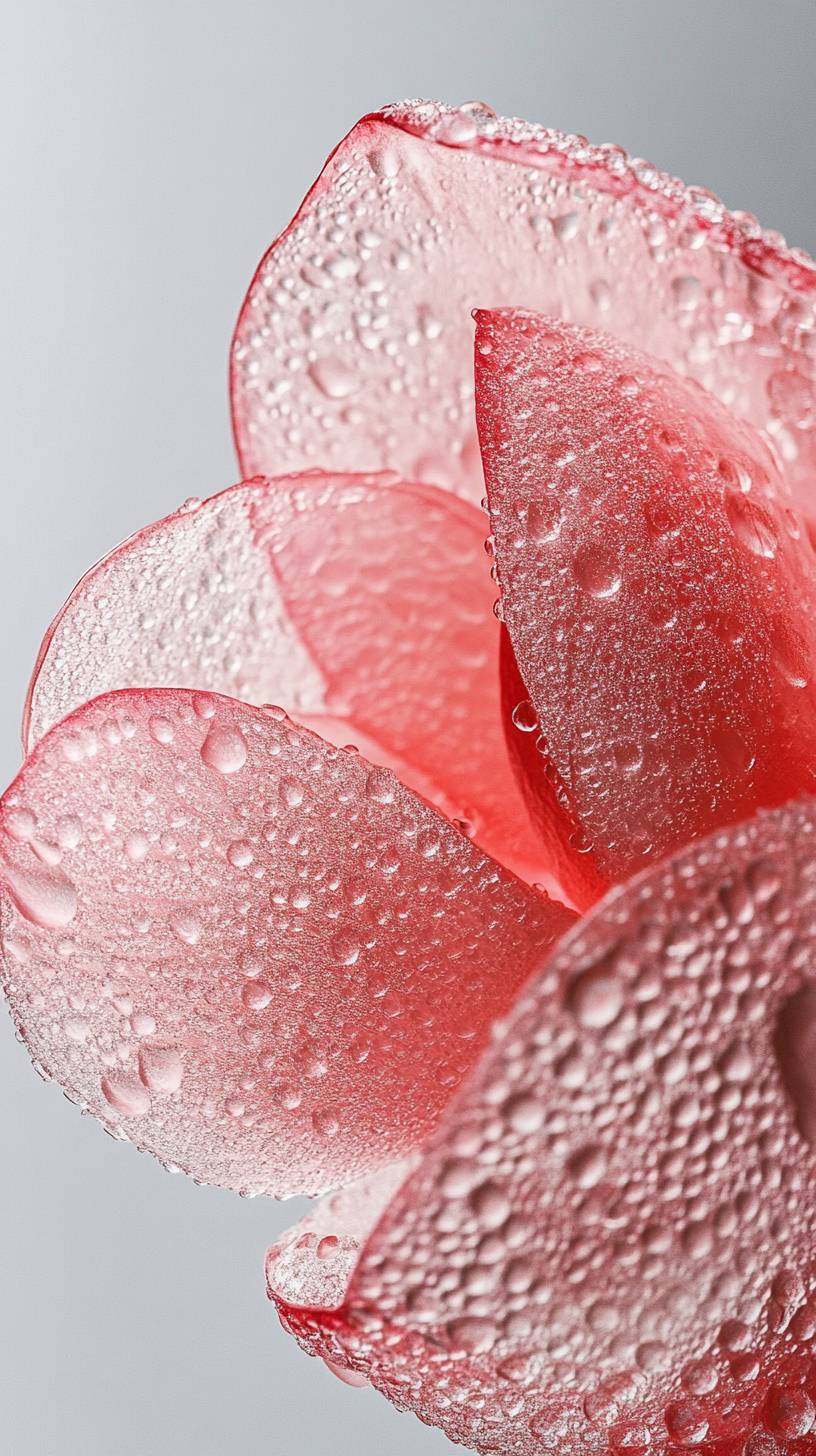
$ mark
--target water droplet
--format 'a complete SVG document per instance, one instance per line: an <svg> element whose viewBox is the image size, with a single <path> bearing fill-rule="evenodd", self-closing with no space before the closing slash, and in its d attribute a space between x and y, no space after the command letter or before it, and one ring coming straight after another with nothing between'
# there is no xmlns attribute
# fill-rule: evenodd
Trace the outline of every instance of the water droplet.
<svg viewBox="0 0 816 1456"><path fill-rule="evenodd" d="M639 771L643 763L643 750L641 745L633 741L625 741L615 745L613 751L616 764L623 773L633 774Z"/></svg>
<svg viewBox="0 0 816 1456"><path fill-rule="evenodd" d="M606 1171L606 1160L603 1150L596 1146L587 1146L576 1151L570 1158L567 1165L570 1176L577 1186L584 1189L595 1187L602 1179Z"/></svg>
<svg viewBox="0 0 816 1456"><path fill-rule="evenodd" d="M340 932L333 938L332 945L333 958L337 964L349 966L355 964L359 958L361 950L359 942L345 932Z"/></svg>
<svg viewBox="0 0 816 1456"><path fill-rule="evenodd" d="M467 1316L449 1321L446 1328L451 1348L469 1354L486 1354L493 1348L497 1335L496 1326L491 1319L475 1316Z"/></svg>
<svg viewBox="0 0 816 1456"><path fill-rule="evenodd" d="M387 771L375 768L368 773L365 786L366 796L372 801L384 804L388 804L394 802L394 787L392 777Z"/></svg>
<svg viewBox="0 0 816 1456"><path fill-rule="evenodd" d="M449 145L466 145L478 136L478 128L473 116L464 111L458 110L442 117L436 129L436 136L438 140Z"/></svg>
<svg viewBox="0 0 816 1456"><path fill-rule="evenodd" d="M549 544L559 537L563 524L563 508L553 493L552 496L543 496L533 500L528 509L527 520L528 533L533 542L539 544Z"/></svg>
<svg viewBox="0 0 816 1456"><path fill-rule="evenodd" d="M518 1134L525 1135L537 1132L544 1124L544 1110L540 1101L530 1094L518 1094L510 1099L505 1105L504 1112L509 1126Z"/></svg>
<svg viewBox="0 0 816 1456"><path fill-rule="evenodd" d="M605 545L589 544L579 549L574 558L573 567L576 581L581 588L596 598L605 599L614 596L621 587L622 579L615 555Z"/></svg>
<svg viewBox="0 0 816 1456"><path fill-rule="evenodd" d="M174 739L174 731L172 723L165 717L160 715L155 715L150 718L149 724L149 728L151 735L156 742L163 745L168 745L172 743Z"/></svg>
<svg viewBox="0 0 816 1456"><path fill-rule="evenodd" d="M777 1059L783 1083L792 1102L799 1133L816 1153L816 982L807 982L782 1005L778 1018L775 1045Z"/></svg>
<svg viewBox="0 0 816 1456"><path fill-rule="evenodd" d="M208 766L225 775L233 774L243 768L247 758L247 747L245 739L239 729L233 725L213 723L201 747L201 757Z"/></svg>
<svg viewBox="0 0 816 1456"><path fill-rule="evenodd" d="M76 888L64 872L55 866L47 866L34 862L24 869L14 865L0 865L0 876L18 910L27 920L43 929L63 928L73 920L77 912L78 900Z"/></svg>
<svg viewBox="0 0 816 1456"><path fill-rule="evenodd" d="M778 537L775 525L767 511L748 495L731 490L725 490L725 506L728 519L734 534L743 545L756 556L773 560L778 548Z"/></svg>
<svg viewBox="0 0 816 1456"><path fill-rule="evenodd" d="M172 1094L180 1089L183 1077L183 1064L179 1051L173 1047L143 1047L139 1054L139 1074L142 1082L151 1091L163 1094Z"/></svg>
<svg viewBox="0 0 816 1456"><path fill-rule="evenodd" d="M805 1390L798 1388L785 1389L778 1388L771 1391L766 1404L765 1423L768 1430L771 1434L785 1440L791 1440L805 1436L811 1431L816 1421L816 1407Z"/></svg>
<svg viewBox="0 0 816 1456"><path fill-rule="evenodd" d="M510 1201L502 1188L493 1182L486 1182L477 1187L470 1196L470 1205L480 1225L485 1229L494 1230L502 1226L510 1215L511 1209Z"/></svg>
<svg viewBox="0 0 816 1456"><path fill-rule="evenodd" d="M270 988L264 981L252 981L243 988L241 995L243 1003L249 1010L257 1011L265 1009L270 1003L272 999L272 993Z"/></svg>
<svg viewBox="0 0 816 1456"><path fill-rule="evenodd" d="M539 727L536 711L531 701L523 700L513 709L512 718L513 725L520 731L527 733L535 731Z"/></svg>
<svg viewBox="0 0 816 1456"><path fill-rule="evenodd" d="M108 1104L125 1117L142 1117L150 1110L151 1100L149 1091L140 1081L126 1076L104 1076L101 1082L101 1089Z"/></svg>
<svg viewBox="0 0 816 1456"><path fill-rule="evenodd" d="M182 910L171 913L168 919L168 923L175 936L182 942L190 946L194 946L200 938L202 928L198 919L189 911Z"/></svg>
<svg viewBox="0 0 816 1456"><path fill-rule="evenodd" d="M618 979L608 970L602 967L595 967L578 976L572 983L567 994L567 1006L581 1026L593 1029L608 1028L617 1018L623 1006L623 993Z"/></svg>
<svg viewBox="0 0 816 1456"><path fill-rule="evenodd" d="M315 361L309 366L308 373L316 387L329 399L338 400L347 398L354 394L360 385L357 377L339 358L328 356Z"/></svg>

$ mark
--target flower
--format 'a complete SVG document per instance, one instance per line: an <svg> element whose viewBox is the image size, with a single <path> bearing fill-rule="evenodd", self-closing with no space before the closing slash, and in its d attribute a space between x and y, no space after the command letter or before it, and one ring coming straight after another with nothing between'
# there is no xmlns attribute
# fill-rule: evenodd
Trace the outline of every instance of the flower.
<svg viewBox="0 0 816 1456"><path fill-rule="evenodd" d="M689 1452L743 1456L802 1450L816 1424L816 1277L811 1232L816 1209L815 765L816 759L813 346L816 269L753 221L611 149L467 108L410 103L364 118L345 140L254 277L235 332L230 382L243 483L141 531L86 573L47 634L26 701L24 767L0 803L3 977L16 1025L40 1068L114 1131L201 1180L274 1196L336 1189L267 1256L267 1284L284 1322L306 1349L482 1452ZM483 554L485 482L498 605Z"/></svg>

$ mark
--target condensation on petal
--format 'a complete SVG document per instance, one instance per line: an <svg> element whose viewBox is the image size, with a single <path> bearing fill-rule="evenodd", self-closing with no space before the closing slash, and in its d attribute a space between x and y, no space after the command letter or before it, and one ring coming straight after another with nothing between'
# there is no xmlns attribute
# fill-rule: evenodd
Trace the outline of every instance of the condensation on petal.
<svg viewBox="0 0 816 1456"><path fill-rule="evenodd" d="M87 573L67 601L44 641L29 692L24 733L27 747L75 707L103 692L122 688L180 686L222 692L256 704L277 703L341 747L353 743L368 757L391 768L500 861L529 881L553 887L553 859L533 829L510 768L502 730L498 672L498 624L491 610L496 594L483 548L487 525L484 514L432 488L402 483L393 477L312 474L248 481L142 530ZM157 742L170 745L170 727L158 715L152 729Z"/></svg>
<svg viewBox="0 0 816 1456"><path fill-rule="evenodd" d="M196 1178L251 1193L291 1194L334 1186L401 1156L424 1138L524 980L574 917L503 870L387 771L330 745L285 717L216 695L177 689L132 690L103 695L76 711L42 738L0 803L0 872L4 988L17 1025L37 1065L110 1128Z"/></svg>
<svg viewBox="0 0 816 1456"><path fill-rule="evenodd" d="M477 411L505 624L514 650L504 660L505 723L519 723L512 695L530 699L538 736L514 733L514 761L546 833L572 845L575 877L587 883L587 867L606 880L621 880L654 858L712 829L816 788L816 561L803 514L792 504L775 460L763 439L702 389L608 336L520 310L479 314L476 345Z"/></svg>
<svg viewBox="0 0 816 1456"><path fill-rule="evenodd" d="M812 261L744 214L730 214L711 193L685 186L614 146L600 146L475 106L454 110L431 103L408 102L365 117L337 147L297 214L260 263L241 311L231 356L233 422L244 473L307 468L392 469L479 500L483 490L473 432L472 307L522 306L607 330L700 381L737 413L773 435L792 483L810 506L816 420L812 346L816 273Z"/></svg>
<svg viewBox="0 0 816 1456"><path fill-rule="evenodd" d="M566 1451L607 1452L807 1453L816 1424L816 1271L812 1235L816 1206L816 1154L808 1135L814 1081L789 1071L810 1041L816 952L816 809L807 803L771 812L698 843L611 895L578 924L526 990L360 1250L341 1305L322 1310L296 1306L271 1285L284 1322L306 1349L368 1377L385 1394L467 1447L530 1456ZM321 1236L341 1237L344 1214L341 1207L321 1220Z"/></svg>

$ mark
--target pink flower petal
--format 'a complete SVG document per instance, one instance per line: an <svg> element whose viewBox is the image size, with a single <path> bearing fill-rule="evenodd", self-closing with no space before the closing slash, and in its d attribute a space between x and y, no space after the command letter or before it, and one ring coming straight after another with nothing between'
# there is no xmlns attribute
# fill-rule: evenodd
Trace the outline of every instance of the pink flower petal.
<svg viewBox="0 0 816 1456"><path fill-rule="evenodd" d="M683 185L620 151L516 120L503 120L479 104L456 110L412 101L365 117L337 147L297 214L260 263L239 318L231 354L234 432L245 475L318 466L347 469L394 468L405 477L443 485L478 501L483 489L473 431L470 309L519 305L605 329L696 378L757 427L768 428L780 444L791 479L801 480L809 503L816 434L812 339L816 270L811 260L744 214L730 214L710 193Z"/></svg>
<svg viewBox="0 0 816 1456"><path fill-rule="evenodd" d="M279 710L263 711L223 697L169 689L123 691L87 703L42 738L0 804L0 875L5 989L22 1036L38 1065L109 1126L196 1178L243 1190L281 1195L327 1188L401 1155L425 1136L517 990L572 916L508 875L391 775L297 727Z"/></svg>
<svg viewBox="0 0 816 1456"><path fill-rule="evenodd" d="M816 787L816 599L813 545L762 438L698 387L607 336L522 312L480 314L477 329L477 405L504 619L542 738L522 766L552 822L553 785L544 770L553 767L565 818L584 838L574 843L600 876L616 881L713 827L745 818L758 807L779 804ZM505 669L506 692L519 689Z"/></svg>
<svg viewBox="0 0 816 1456"><path fill-rule="evenodd" d="M284 1322L308 1351L364 1374L390 1398L469 1447L519 1456L572 1453L810 1453L816 1422L816 1313L814 1081L799 1078L816 1026L816 809L812 802L775 811L701 841L609 897L579 923L527 989L368 1238L345 1222L349 1204L325 1205L312 1228L311 1249L296 1229L269 1255L267 1280Z"/></svg>
<svg viewBox="0 0 816 1456"><path fill-rule="evenodd" d="M45 639L29 693L24 734L28 746L77 705L108 690L136 686L189 686L223 692L255 703L276 702L340 746L353 742L371 761L388 766L449 817L461 821L484 849L526 879L552 884L552 858L531 825L509 764L500 717L498 662L499 626L492 613L495 591L483 550L487 523L482 513L433 488L403 484L392 476L307 475L249 481L146 528L107 556L80 581Z"/></svg>

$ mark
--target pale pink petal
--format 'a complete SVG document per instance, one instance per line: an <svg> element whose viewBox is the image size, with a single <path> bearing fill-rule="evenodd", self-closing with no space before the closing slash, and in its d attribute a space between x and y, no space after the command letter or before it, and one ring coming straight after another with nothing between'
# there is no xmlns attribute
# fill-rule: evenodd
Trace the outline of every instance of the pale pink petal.
<svg viewBox="0 0 816 1456"><path fill-rule="evenodd" d="M284 1321L306 1349L363 1374L392 1399L468 1447L509 1456L619 1452L767 1456L768 1452L811 1453L816 1424L815 1078L801 1073L816 1038L816 810L812 802L767 813L698 843L611 895L577 925L526 991L369 1236L354 1228L333 1270L298 1269L308 1300L291 1299L296 1230L269 1256L267 1279ZM340 1249L346 1209L326 1206L318 1222L324 1255Z"/></svg>
<svg viewBox="0 0 816 1456"><path fill-rule="evenodd" d="M400 1156L423 1139L525 979L572 916L508 875L385 770L327 744L285 717L222 697L179 690L133 690L104 695L76 711L42 738L0 804L0 874L4 986L20 1032L38 1066L113 1130L197 1178L250 1192L285 1194L325 1189Z"/></svg>
<svg viewBox="0 0 816 1456"><path fill-rule="evenodd" d="M552 856L533 829L511 770L502 726L498 666L499 625L492 612L496 594L483 548L488 523L481 512L431 487L405 484L390 476L324 476L316 473L270 480L256 479L189 506L139 532L93 567L76 587L44 640L29 692L24 733L27 748L67 712L102 692L133 686L188 686L221 692L256 703L275 702L340 747L353 742L372 762L385 764L450 818L458 820L485 850L528 880L553 885Z"/></svg>
<svg viewBox="0 0 816 1456"><path fill-rule="evenodd" d="M534 726L521 771L542 801L541 827L572 826L576 879L588 872L617 881L700 834L816 789L816 561L804 518L791 501L773 455L757 432L734 418L707 392L608 336L517 310L478 315L476 344L477 408L504 618L524 686L512 685L512 661L505 671L505 720ZM563 876L577 902L582 894Z"/></svg>
<svg viewBox="0 0 816 1456"><path fill-rule="evenodd" d="M394 468L404 476L446 486L477 501L483 492L473 429L470 309L517 305L603 328L696 378L757 427L770 429L779 444L791 479L802 482L809 505L816 435L812 348L816 271L811 260L743 213L729 213L709 192L685 186L619 150L516 120L504 120L477 103L455 111L432 103L409 102L365 117L339 145L294 218L260 263L238 321L231 360L234 431L245 474L322 467L348 469Z"/></svg>

